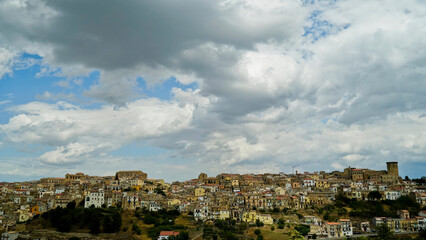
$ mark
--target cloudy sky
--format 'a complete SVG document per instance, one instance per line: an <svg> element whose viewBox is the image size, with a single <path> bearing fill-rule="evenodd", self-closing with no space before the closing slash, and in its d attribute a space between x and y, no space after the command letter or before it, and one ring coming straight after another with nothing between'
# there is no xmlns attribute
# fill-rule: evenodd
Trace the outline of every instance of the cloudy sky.
<svg viewBox="0 0 426 240"><path fill-rule="evenodd" d="M421 177L426 171L426 2L419 0L360 1L270 0L224 0L86 1L0 0L0 181L13 181L35 179L45 176L62 176L68 172L82 171L90 175L111 175L118 170L141 169L150 177L163 178L169 181L194 178L202 171L212 175L224 172L291 172L292 165L301 171L340 170L348 166L377 169L386 169L385 161L399 161L401 176Z"/></svg>

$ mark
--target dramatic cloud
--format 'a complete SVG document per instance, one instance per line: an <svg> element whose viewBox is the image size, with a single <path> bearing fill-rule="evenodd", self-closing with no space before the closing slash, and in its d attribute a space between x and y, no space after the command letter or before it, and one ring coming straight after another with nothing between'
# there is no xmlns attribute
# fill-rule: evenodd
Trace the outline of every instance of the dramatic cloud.
<svg viewBox="0 0 426 240"><path fill-rule="evenodd" d="M0 99L10 115L0 126L0 147L35 151L33 161L46 166L63 166L69 169L79 165L90 167L90 163L110 159L109 166L115 166L117 159L134 163L138 159L126 155L116 158L112 153L133 144L140 144L145 148L158 148L168 152L161 155L162 164L173 166L184 174L207 167L210 172L289 171L292 165L307 170L340 169L349 165L383 169L387 160L399 161L407 166L418 165L417 170L400 169L418 175L425 169L424 158L426 151L426 26L426 4L420 1L357 2L345 1L247 1L233 0L211 1L203 0L163 1L79 1L9 0L0 2L0 76L13 76L14 72L36 66L40 68L32 77L41 80L51 77L59 78L50 86L33 93L33 98L11 106L11 99ZM161 172L153 159L143 159L149 166ZM25 53L39 56L36 60L25 57ZM152 94L156 88L163 90L161 94ZM105 167L107 173L113 169Z"/></svg>
<svg viewBox="0 0 426 240"><path fill-rule="evenodd" d="M192 120L192 116L197 107L208 104L205 100L199 104L194 93L176 90L178 94L192 96L192 103L185 104L173 102L164 102L154 99L144 99L133 102L126 107L116 110L110 105L97 110L87 110L62 102L52 105L36 102L20 106L14 110L20 113L11 118L7 125L0 125L0 129L5 135L4 141L22 144L38 144L56 147L56 150L43 154L40 159L49 163L66 163L72 161L82 161L81 157L102 151L109 151L119 148L124 144L150 137L157 137L189 127Z"/></svg>

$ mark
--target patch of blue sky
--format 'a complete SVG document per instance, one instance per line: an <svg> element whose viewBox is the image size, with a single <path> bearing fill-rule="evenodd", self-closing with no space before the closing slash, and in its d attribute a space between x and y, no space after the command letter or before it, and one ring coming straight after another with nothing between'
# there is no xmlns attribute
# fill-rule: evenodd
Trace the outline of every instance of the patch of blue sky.
<svg viewBox="0 0 426 240"><path fill-rule="evenodd" d="M40 89L48 91L50 90L71 89L76 92L80 91L81 92L88 89L93 83L95 81L99 79L100 71L94 71L87 76L81 76L77 78L71 79L60 75L61 70L60 68L52 70L47 74L42 74L37 77L37 73L38 74L43 71L43 67L40 60L43 58L38 55L35 55L24 53L20 58L17 65L15 65L13 73L5 76L4 75L2 80L6 79L10 80L11 79L15 81L14 83L22 89L25 88L34 92ZM69 81L69 85L65 86L62 84L57 84L61 81ZM32 96L28 94L28 97L34 97L34 93ZM29 65L28 62L34 63ZM24 69L23 66L28 66ZM27 83L23 85L26 81ZM5 83L0 83L2 85ZM39 94L40 92L36 93Z"/></svg>
<svg viewBox="0 0 426 240"><path fill-rule="evenodd" d="M324 119L323 119L320 121L324 124L328 124L326 123L330 120L334 122L337 122L337 118L326 118Z"/></svg>
<svg viewBox="0 0 426 240"><path fill-rule="evenodd" d="M34 101L41 101L53 104L59 101L65 101L89 109L97 109L103 106L103 102L98 102L84 96L84 92L90 89L90 87L98 83L100 76L100 71L93 71L87 76L81 76L71 79L60 75L61 69L55 69L46 74L37 75L46 67L42 65L42 56L27 53L23 53L18 60L18 64L14 66L13 73L4 75L0 80L0 124L5 124L15 113L8 111L9 109L13 110L13 106L25 104ZM139 80L139 86L146 97L152 97L168 101L173 97L171 91L173 88L190 89L196 90L199 85L195 82L187 85L180 83L175 77L171 77L162 83L151 86L147 86L146 82L141 77Z"/></svg>
<svg viewBox="0 0 426 240"><path fill-rule="evenodd" d="M35 59L40 60L43 58L37 54L32 54L24 52L21 57L23 59Z"/></svg>
<svg viewBox="0 0 426 240"><path fill-rule="evenodd" d="M339 26L333 24L326 20L322 19L321 15L323 11L317 10L316 10L311 13L311 15L306 19L313 24L309 25L311 26L305 26L303 36L307 38L312 42L315 42L322 38L323 38L331 34L334 34L344 30L350 27L350 24L346 24Z"/></svg>
<svg viewBox="0 0 426 240"><path fill-rule="evenodd" d="M24 176L12 174L0 174L0 182L16 182L29 181L41 179L42 178L47 176L36 175L32 176Z"/></svg>
<svg viewBox="0 0 426 240"><path fill-rule="evenodd" d="M9 143L4 143L0 148L2 158L3 157L27 157L40 156L46 152L54 150L55 147L50 146L46 146L37 144L33 144L19 145Z"/></svg>
<svg viewBox="0 0 426 240"><path fill-rule="evenodd" d="M302 0L302 5L304 6L308 6L317 4L326 5L333 5L339 0Z"/></svg>
<svg viewBox="0 0 426 240"><path fill-rule="evenodd" d="M9 108L13 110L13 106L25 104L34 101L41 101L51 103L55 103L58 101L65 101L80 105L86 103L86 108L98 108L102 105L98 103L91 103L89 99L84 97L82 93L90 87L93 83L99 79L100 71L94 71L88 76L83 76L79 78L79 83L77 84L65 77L54 74L60 72L60 68L49 74L44 74L38 77L36 75L42 71L41 56L25 53L18 59L18 64L14 66L13 73L4 75L0 80L0 124L7 123L12 113L8 111ZM58 83L62 81L70 81L70 85L65 87ZM71 98L74 94L76 99ZM49 97L46 98L46 92Z"/></svg>
<svg viewBox="0 0 426 240"><path fill-rule="evenodd" d="M181 83L174 77L171 77L166 80L160 84L152 85L154 86L147 86L146 81L141 78L139 82L139 86L146 95L146 97L150 97L157 98L161 100L167 100L165 101L171 100L172 96L171 90L174 88L179 88L185 90L190 89L194 90L199 88L198 84L195 82L186 85Z"/></svg>
<svg viewBox="0 0 426 240"><path fill-rule="evenodd" d="M423 158L416 161L411 162L405 161L403 160L407 160L405 159L398 160L400 161L404 161L404 162L405 163L400 165L399 170L400 176L408 176L411 178L418 178L425 177L426 167L426 165Z"/></svg>
<svg viewBox="0 0 426 240"><path fill-rule="evenodd" d="M303 36L309 38L313 42L314 42L323 37L326 37L331 31L333 27L333 24L332 24L326 20L322 20L320 17L322 11L316 10L308 18L312 23L310 26L304 27L304 32Z"/></svg>

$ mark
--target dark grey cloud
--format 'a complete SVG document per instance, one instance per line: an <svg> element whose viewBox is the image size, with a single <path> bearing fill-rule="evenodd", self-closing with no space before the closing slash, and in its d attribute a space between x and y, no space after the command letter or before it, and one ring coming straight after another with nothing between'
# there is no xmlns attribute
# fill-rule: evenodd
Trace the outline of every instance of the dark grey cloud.
<svg viewBox="0 0 426 240"><path fill-rule="evenodd" d="M100 71L100 80L82 94L87 97L122 107L113 111L110 105L98 112L82 108L71 113L38 106L27 106L31 111L19 113L7 124L0 126L6 134L4 139L19 144L36 141L43 145L52 145L58 148L44 155L44 162L53 162L68 152L73 154L63 157L59 164L86 156L96 158L99 149L106 152L129 143L143 141L151 146L172 150L175 162L185 159L198 159L197 164L214 169L235 169L245 171L270 169L278 170L301 162L306 170L332 170L352 165L382 169L385 161L393 159L403 162L420 162L426 151L425 133L426 75L425 4L417 1L391 1L384 9L380 2L363 2L340 1L324 4L303 5L298 1L207 1L185 0L177 2L163 1L34 1L0 1L0 40L2 47L16 56L16 50L42 54L44 64L68 69L66 73ZM151 84L159 83L171 76L176 76L183 83L198 82L199 90L192 91L173 90L170 102L145 97L146 102L134 99L144 96L138 88L138 80L141 76ZM57 129L56 134L43 134L52 126ZM50 99L66 98L57 93L51 93ZM315 33L303 36L304 26ZM319 15L314 18L307 18L312 11ZM10 60L0 56L0 65ZM154 128L155 134L146 134ZM160 118L164 122L157 127ZM72 145L77 140L81 145Z"/></svg>
<svg viewBox="0 0 426 240"><path fill-rule="evenodd" d="M297 1L273 1L269 7L258 2L190 0L175 2L160 0L158 1L105 1L101 3L94 1L48 1L26 2L19 6L9 6L0 17L0 39L9 43L23 41L25 46L30 43L46 47L49 51L40 54L46 56L50 64L61 67L76 65L81 65L88 69L101 70L106 72L126 69L133 71L141 66L155 69L160 67L192 74L203 79L205 83L203 90L206 94L213 94L239 97L235 92L236 88L225 87L240 77L231 72L233 66L237 64L243 51L255 49L256 44L272 41L281 42L303 34L303 21L308 11L300 7L301 3ZM95 86L86 95L114 104L121 105L138 95L132 92L127 76L99 80L99 86ZM107 89L118 84L113 82L118 82L123 85L119 94L112 94ZM144 71L139 69L138 76L144 77ZM260 104L264 100L261 96L256 102ZM21 15L24 19L16 19L16 15ZM256 96L248 92L244 95ZM244 98L236 101L245 102ZM132 93L125 98L126 93ZM108 91L103 95L102 90Z"/></svg>
<svg viewBox="0 0 426 240"><path fill-rule="evenodd" d="M120 68L130 68L140 63L151 65L161 64L169 65L172 58L182 50L189 49L201 43L210 42L235 46L239 48L252 48L254 43L275 39L281 39L292 35L297 28L281 25L282 21L273 21L264 28L257 27L258 23L262 25L265 19L250 19L249 23L245 22L237 11L244 7L244 3L236 3L231 6L224 5L220 6L217 2L202 0L186 0L177 2L161 0L157 1L81 1L48 1L40 3L26 2L25 9L16 9L18 13L23 13L37 10L42 13L36 15L22 16L26 21L14 22L7 16L1 17L0 26L3 38L12 41L21 37L31 41L47 44L52 47L54 60L59 64L83 64L88 67L109 70L114 70ZM51 11L51 15L47 20L39 4ZM46 20L41 24L36 23L42 19ZM35 23L27 25L27 21Z"/></svg>

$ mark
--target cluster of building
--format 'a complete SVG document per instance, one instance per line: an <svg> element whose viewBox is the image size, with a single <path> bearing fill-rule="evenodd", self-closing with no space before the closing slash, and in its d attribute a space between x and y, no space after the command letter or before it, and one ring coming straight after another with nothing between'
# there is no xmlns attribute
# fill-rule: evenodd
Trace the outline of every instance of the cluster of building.
<svg viewBox="0 0 426 240"><path fill-rule="evenodd" d="M37 181L18 183L0 183L0 227L9 228L20 222L24 222L36 215L58 207L67 207L68 203L73 201L87 208L92 207L106 207L115 206L130 210L146 208L151 211L157 211L161 209L176 209L184 213L193 214L195 220L206 221L217 219L232 219L253 224L260 222L267 224L273 224L276 220L269 214L264 213L272 210L283 209L299 210L313 206L319 206L331 203L339 193L351 198L366 199L370 191L380 191L385 199L395 199L404 195L412 195L422 206L426 206L426 190L424 186L419 186L412 182L402 180L399 176L397 162L387 162L387 170L380 171L365 169L360 169L348 167L344 171L304 173L287 174L283 173L273 174L233 174L223 173L211 178L202 172L197 178L182 182L167 183L161 179L148 179L147 174L141 171L119 171L113 176L89 176L83 173L66 174L64 178L44 178ZM318 235L339 236L352 235L355 228L363 232L368 232L370 228L369 222L357 223L352 223L350 219L341 219L337 222L323 222L320 217L310 216L305 216L304 221L312 226L310 231ZM394 228L404 230L403 221L399 221ZM398 221L379 218L384 222L389 223ZM425 226L417 224L416 230ZM424 221L424 217L417 216L419 220Z"/></svg>
<svg viewBox="0 0 426 240"><path fill-rule="evenodd" d="M410 218L410 213L406 210L400 210L399 218L381 217L374 217L372 220L373 225L376 226L382 224L386 224L391 231L396 232L408 232L417 231L421 229L426 229L426 211L420 211L416 217Z"/></svg>

